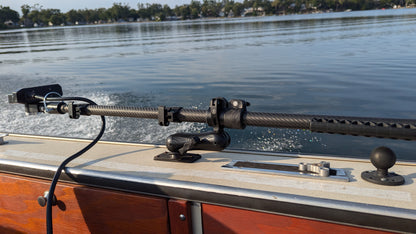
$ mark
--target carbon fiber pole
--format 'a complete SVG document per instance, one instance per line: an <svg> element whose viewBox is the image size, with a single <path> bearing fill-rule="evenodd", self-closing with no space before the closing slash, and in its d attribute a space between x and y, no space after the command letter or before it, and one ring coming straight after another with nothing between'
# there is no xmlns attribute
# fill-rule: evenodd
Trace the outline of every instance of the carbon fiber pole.
<svg viewBox="0 0 416 234"><path fill-rule="evenodd" d="M159 123L163 125L170 122L195 122L206 123L217 129L224 128L231 128L242 129L246 126L254 126L280 128L305 129L316 132L354 135L411 140L416 140L416 120L399 119L366 118L360 117L328 116L320 116L274 113L248 112L246 110L247 102L240 100L231 100L228 107L224 98L214 98L211 102L210 107L211 111L197 110L193 110L178 108L174 113L169 112L170 116L166 116L167 110L163 108L121 107L113 106L87 105L74 105L70 102L69 107L61 101L70 100L86 101L81 98L59 97L48 97L46 101L54 101L59 102L51 105L57 114L69 113L71 118L78 118L80 114L85 115L115 116L140 118L159 119ZM22 89L8 96L9 103L20 103L25 104L27 114L39 112L42 108L46 110L50 113L55 113L39 103L45 99L47 95L53 93L58 96L62 95L62 88L58 85L49 85ZM159 113L161 109L164 113Z"/></svg>
<svg viewBox="0 0 416 234"><path fill-rule="evenodd" d="M93 105L89 105L85 107L85 114L90 115L102 115L109 116L126 117L141 118L154 119L158 119L158 108L144 107L125 107L109 106ZM207 111L203 110L185 109L180 109L178 116L180 122L193 122L206 123L207 117Z"/></svg>
<svg viewBox="0 0 416 234"><path fill-rule="evenodd" d="M307 129L313 132L354 135L373 137L412 140L416 140L416 120L406 119L370 118L362 117L331 116L319 115L306 115L275 113L253 112L245 112L242 119L243 124L249 126L269 127L276 128ZM128 107L105 106L93 105L87 105L85 108L85 114L90 115L97 115L157 119L158 119L158 108ZM178 122L192 122L207 123L209 116L209 110L180 109L178 112ZM231 123L224 121L223 113L220 118L221 125L225 128L234 128Z"/></svg>

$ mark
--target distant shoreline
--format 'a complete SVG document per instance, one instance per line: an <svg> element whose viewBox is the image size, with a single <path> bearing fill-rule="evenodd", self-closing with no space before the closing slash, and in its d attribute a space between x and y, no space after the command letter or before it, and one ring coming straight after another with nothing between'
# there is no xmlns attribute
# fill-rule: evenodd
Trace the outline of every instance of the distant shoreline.
<svg viewBox="0 0 416 234"><path fill-rule="evenodd" d="M113 19L106 20L82 21L65 21L59 24L55 24L50 21L46 24L47 23L33 23L33 21L29 19L29 15L24 18L22 16L20 24L14 22L10 20L5 22L6 26L0 27L0 30L10 30L22 28L39 28L58 27L73 26L96 25L104 25L132 23L155 22L177 21L196 20L209 20L226 19L230 18L233 19L254 17L275 16L302 15L309 15L329 13L354 12L367 11L369 10L356 10L348 9L341 11L334 11L333 9L323 10L318 10L316 9L311 11L291 12L281 12L277 14L265 14L264 10L262 14L246 15L235 16L228 14L228 16L204 16L203 17L201 13L197 18L185 18L176 16L167 16L163 17L163 19L155 17L141 18L135 18L131 17L127 19L122 18L117 20ZM399 7L401 6L385 9L386 8L376 9L368 9L371 10L385 10L408 9L416 8L415 4L407 7ZM62 14L70 14L71 11L65 13L57 13ZM251 10L250 9L244 9L247 11Z"/></svg>

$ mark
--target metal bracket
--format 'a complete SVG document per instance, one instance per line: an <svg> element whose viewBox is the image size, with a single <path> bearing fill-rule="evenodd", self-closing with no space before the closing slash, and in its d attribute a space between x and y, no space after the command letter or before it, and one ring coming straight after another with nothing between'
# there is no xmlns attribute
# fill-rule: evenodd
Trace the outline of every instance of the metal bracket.
<svg viewBox="0 0 416 234"><path fill-rule="evenodd" d="M164 106L159 106L158 109L158 121L160 126L169 126L169 123L172 122L181 122L178 117L178 114L182 107L173 107L167 108Z"/></svg>
<svg viewBox="0 0 416 234"><path fill-rule="evenodd" d="M302 173L315 173L322 177L329 177L330 175L330 163L328 162L322 161L319 163L312 163L314 164L309 163L305 164L301 162L301 163L298 164L298 168L301 174Z"/></svg>
<svg viewBox="0 0 416 234"><path fill-rule="evenodd" d="M222 168L227 169L270 174L299 177L319 179L330 180L342 181L349 182L350 180L345 170L341 169L334 168L330 168L330 163L323 161L319 163L300 163L297 165L291 164L269 163L263 163L252 161L245 161L237 160L222 166Z"/></svg>
<svg viewBox="0 0 416 234"><path fill-rule="evenodd" d="M68 113L70 118L73 119L78 119L80 117L81 111L78 105L75 105L74 102L70 102L68 105Z"/></svg>
<svg viewBox="0 0 416 234"><path fill-rule="evenodd" d="M165 152L163 153L158 155L154 157L154 160L161 161L178 162L187 163L191 163L201 158L201 155L197 154L185 153L187 154L181 155L180 153L176 152Z"/></svg>
<svg viewBox="0 0 416 234"><path fill-rule="evenodd" d="M220 120L220 116L223 110L227 109L228 107L228 103L226 99L224 98L219 97L211 100L210 104L209 113L207 121L208 125L213 127L215 132L216 132L223 131L221 130L225 127L221 125Z"/></svg>

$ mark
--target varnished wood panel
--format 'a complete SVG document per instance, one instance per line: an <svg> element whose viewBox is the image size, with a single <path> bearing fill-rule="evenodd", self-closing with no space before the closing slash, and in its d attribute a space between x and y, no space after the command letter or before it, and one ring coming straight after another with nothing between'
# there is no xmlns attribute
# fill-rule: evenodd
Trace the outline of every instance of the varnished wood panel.
<svg viewBox="0 0 416 234"><path fill-rule="evenodd" d="M379 231L356 227L324 222L273 214L259 212L213 205L203 204L202 207L202 214L204 234L233 233L243 234L244 233L250 234L257 233L268 233L272 234L279 233L344 233L348 234L355 233L359 234L372 233L387 233Z"/></svg>
<svg viewBox="0 0 416 234"><path fill-rule="evenodd" d="M169 216L170 220L170 226L171 234L191 234L192 232L192 225L190 205L188 201L182 200L180 200L170 199L168 203ZM183 215L183 216L181 220L181 215Z"/></svg>
<svg viewBox="0 0 416 234"><path fill-rule="evenodd" d="M58 200L58 205L53 207L53 224L55 233L169 233L169 224L167 206L167 200L162 198L158 198L133 194L64 183L58 183L55 194ZM18 176L0 173L0 233L46 233L46 223L45 219L46 211L46 207L40 207L36 198L49 188L49 181Z"/></svg>

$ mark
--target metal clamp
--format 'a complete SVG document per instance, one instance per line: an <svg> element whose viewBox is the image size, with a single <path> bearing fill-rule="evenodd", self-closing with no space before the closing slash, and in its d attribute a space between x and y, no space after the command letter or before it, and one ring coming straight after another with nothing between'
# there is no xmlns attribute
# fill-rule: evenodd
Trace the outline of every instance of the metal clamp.
<svg viewBox="0 0 416 234"><path fill-rule="evenodd" d="M208 125L213 127L215 132L218 132L220 131L225 127L221 125L220 120L220 116L223 111L224 110L228 108L228 103L226 99L221 97L219 97L211 100L209 110L209 114L207 120Z"/></svg>
<svg viewBox="0 0 416 234"><path fill-rule="evenodd" d="M158 109L158 121L160 126L168 126L170 122L181 122L178 117L179 111L183 108L181 107L173 107L167 108L164 106L159 106Z"/></svg>
<svg viewBox="0 0 416 234"><path fill-rule="evenodd" d="M308 164L302 163L302 162L298 164L298 168L300 172L309 173L315 173L322 177L329 177L330 173L330 163L328 162L322 161L319 163L306 163Z"/></svg>
<svg viewBox="0 0 416 234"><path fill-rule="evenodd" d="M71 119L78 119L80 117L81 111L79 106L75 104L73 103L75 102L70 102L68 105L68 114Z"/></svg>

